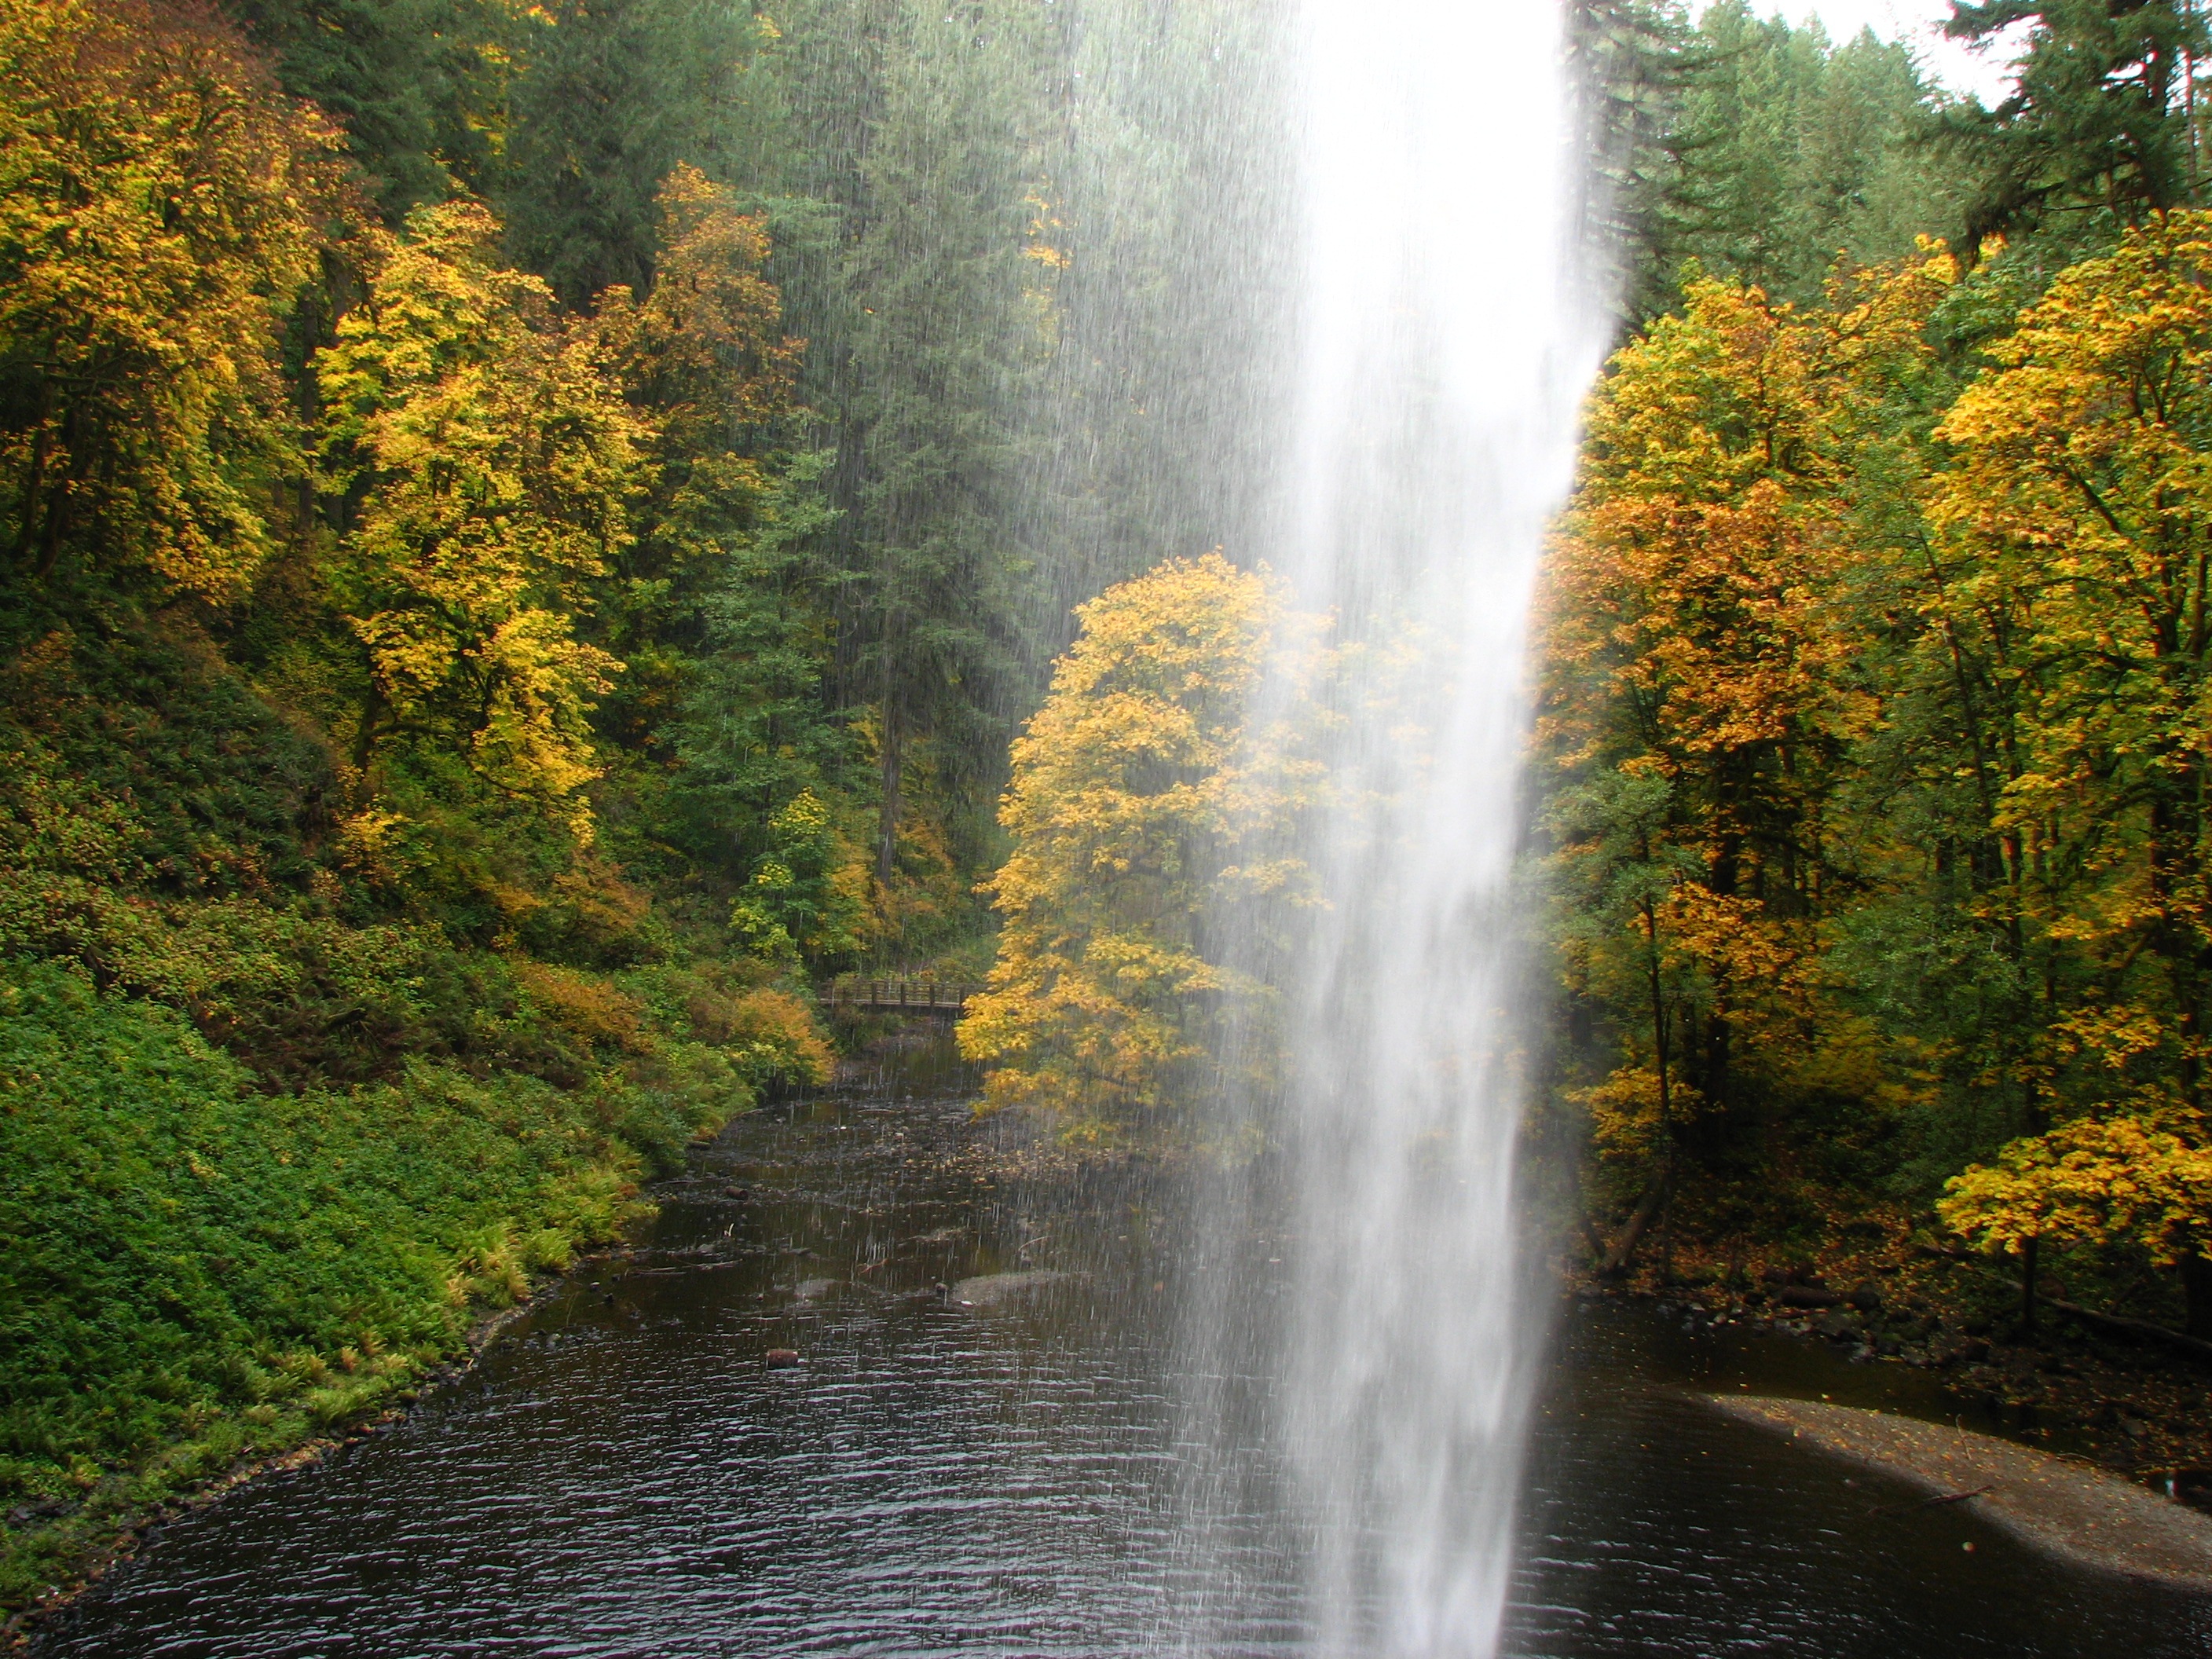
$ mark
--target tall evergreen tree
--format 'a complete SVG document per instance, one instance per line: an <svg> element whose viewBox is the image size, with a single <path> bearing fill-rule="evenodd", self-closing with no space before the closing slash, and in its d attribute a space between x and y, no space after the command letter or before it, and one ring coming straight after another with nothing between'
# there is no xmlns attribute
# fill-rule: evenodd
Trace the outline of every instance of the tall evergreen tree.
<svg viewBox="0 0 2212 1659"><path fill-rule="evenodd" d="M1618 312L1626 320L1650 317L1666 309L1674 297L1674 227L1692 201L1692 175L1685 150L1683 106L1692 80L1705 61L1692 47L1692 31L1679 0L1579 0L1570 13L1568 45L1590 173L1585 205L1585 235L1595 243L1613 283Z"/></svg>
<svg viewBox="0 0 2212 1659"><path fill-rule="evenodd" d="M1814 301L1838 257L1850 265L1877 262L1911 252L1916 235L1942 231L1958 216L1960 185L1921 138L1940 101L1901 44L1881 42L1867 31L1838 46L1819 27L1756 16L1747 0L1718 0L1691 27L1680 8L1662 0L1588 0L1575 13L1571 37L1596 178L1589 216L1594 234L1612 244L1619 307L1625 319L1645 319L1672 306L1686 264L1758 284L1778 298Z"/></svg>
<svg viewBox="0 0 2212 1659"><path fill-rule="evenodd" d="M228 9L274 59L286 90L315 103L338 124L386 220L396 225L414 206L442 199L458 189L481 193L488 187L501 129L516 27L514 12L501 0L224 0Z"/></svg>
<svg viewBox="0 0 2212 1659"><path fill-rule="evenodd" d="M673 167L686 162L720 177L721 118L756 47L771 37L771 26L722 0L557 0L533 35L528 67L518 82L501 186L512 251L521 264L544 276L566 303L580 307L605 288L622 283L641 294L651 284L659 222L656 192Z"/></svg>
<svg viewBox="0 0 2212 1659"><path fill-rule="evenodd" d="M946 15L938 7L908 3L892 19L898 52L889 60L861 166L862 202L844 273L863 317L853 343L843 459L854 513L848 666L858 698L876 706L880 781L877 874L888 886L897 860L903 791L915 738L942 733L946 784L980 833L998 777L972 761L995 752L1012 710L1017 588L1026 562L1017 540L1018 385L1039 356L1042 340L1025 299L1024 258L1036 193L1035 99L1042 66L1033 13L1023 6L978 5Z"/></svg>
<svg viewBox="0 0 2212 1659"><path fill-rule="evenodd" d="M1947 34L1984 43L2026 24L2028 34L2012 94L1991 111L1975 104L1948 111L1940 130L1948 152L1980 174L1980 186L1962 214L1960 246L1971 259L1989 236L2039 229L2063 214L2074 222L2067 241L2095 240L2107 228L2138 223L2148 214L2195 201L2199 189L2191 65L2208 46L2204 15L2196 0L1954 0Z"/></svg>
<svg viewBox="0 0 2212 1659"><path fill-rule="evenodd" d="M1914 139L1934 100L1905 47L1864 33L1837 46L1817 25L1795 28L1778 16L1760 21L1744 0L1722 0L1701 17L1694 46L1701 56L1684 101L1681 150L1694 159L1695 186L1681 193L1674 219L1674 248L1678 258L1695 258L1710 271L1756 283L1778 297L1811 301L1839 255L1856 266L1910 252L1915 234L1941 230L1950 216L1952 185Z"/></svg>

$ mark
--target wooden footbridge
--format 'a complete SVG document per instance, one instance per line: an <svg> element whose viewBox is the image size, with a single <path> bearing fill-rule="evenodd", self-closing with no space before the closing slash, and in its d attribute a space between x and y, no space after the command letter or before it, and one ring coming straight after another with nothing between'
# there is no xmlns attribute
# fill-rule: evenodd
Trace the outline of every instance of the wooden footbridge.
<svg viewBox="0 0 2212 1659"><path fill-rule="evenodd" d="M939 979L933 975L867 977L845 975L830 982L826 1000L831 1010L860 1012L899 1012L957 1018L969 999L984 988L980 984Z"/></svg>

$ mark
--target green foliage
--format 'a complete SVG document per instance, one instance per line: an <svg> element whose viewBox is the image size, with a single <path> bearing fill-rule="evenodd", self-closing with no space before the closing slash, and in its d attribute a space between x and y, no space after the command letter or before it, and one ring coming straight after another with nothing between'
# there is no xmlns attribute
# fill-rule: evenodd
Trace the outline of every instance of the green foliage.
<svg viewBox="0 0 2212 1659"><path fill-rule="evenodd" d="M1676 257L1697 259L1706 267L1802 302L1817 298L1829 268L1841 259L1849 269L1875 264L1911 253L1916 236L1946 231L1955 219L1958 173L1937 161L1919 137L1936 97L1917 72L1906 46L1877 41L1870 32L1832 44L1815 24L1794 29L1778 17L1758 21L1746 0L1723 0L1700 17L1695 47L1703 61L1682 101L1680 146L1687 166L1673 232Z"/></svg>
<svg viewBox="0 0 2212 1659"><path fill-rule="evenodd" d="M941 732L936 780L972 849L997 782L1015 661L1014 618L1024 560L1010 485L1017 460L1016 391L1045 345L1024 301L1042 61L1035 9L1014 3L976 6L958 27L948 27L940 8L909 3L886 9L891 39L858 169L859 234L844 252L844 279L860 313L849 341L853 380L842 404L854 469L849 520L857 614L850 684L874 708L879 811L876 845L878 883L893 885L913 739Z"/></svg>
<svg viewBox="0 0 2212 1659"><path fill-rule="evenodd" d="M762 852L759 832L781 803L849 770L853 739L824 710L823 682L828 628L823 577L813 551L835 517L815 488L827 457L804 457L757 502L753 530L730 547L729 558L703 594L702 647L691 668L682 723L675 728L681 767L678 809L697 857L746 878Z"/></svg>
<svg viewBox="0 0 2212 1659"><path fill-rule="evenodd" d="M2196 0L2146 0L2118 6L2100 0L1954 0L1948 34L1984 43L2025 28L2025 49L2014 60L2014 88L1993 111L1974 104L1948 110L1939 129L1947 155L1978 176L1979 190L1965 205L1959 242L1971 262L1989 237L2053 230L2061 248L2081 249L2152 213L2202 201L2191 66L2212 41Z"/></svg>
<svg viewBox="0 0 2212 1659"><path fill-rule="evenodd" d="M587 306L604 290L618 285L644 295L656 278L661 215L657 198L664 180L682 163L720 171L726 107L742 91L750 55L775 40L775 25L742 7L699 4L696 0L560 0L538 10L524 71L513 88L514 127L499 193L514 256L571 306Z"/></svg>
<svg viewBox="0 0 2212 1659"><path fill-rule="evenodd" d="M1799 303L1818 300L1831 267L1873 265L1911 253L1917 235L1942 234L1956 223L1966 177L1931 149L1926 132L1944 103L1915 69L1908 48L1865 33L1832 43L1816 22L1796 27L1778 15L1759 20L1747 0L1719 0L1691 24L1679 6L1655 0L1587 0L1575 9L1573 35L1590 140L1603 171L1596 198L1601 227L1617 239L1626 317L1644 319L1674 305L1686 267L1750 283Z"/></svg>
<svg viewBox="0 0 2212 1659"><path fill-rule="evenodd" d="M387 222L397 225L414 208L441 200L456 191L483 192L492 181L523 9L503 0L225 0L225 8L269 54L288 93L312 101L343 131L345 148Z"/></svg>
<svg viewBox="0 0 2212 1659"><path fill-rule="evenodd" d="M10 1528L2 1595L18 1600L71 1531L356 1413L455 1347L475 1307L514 1300L532 1271L563 1264L573 1249L606 1239L629 1209L639 1154L609 1129L619 1097L510 1078L489 1086L456 1071L419 1066L386 1086L268 1095L170 1008L110 995L52 966L16 965L0 974L0 1253L5 1414L0 1417L0 1503L58 1506L68 1517L56 1529Z"/></svg>

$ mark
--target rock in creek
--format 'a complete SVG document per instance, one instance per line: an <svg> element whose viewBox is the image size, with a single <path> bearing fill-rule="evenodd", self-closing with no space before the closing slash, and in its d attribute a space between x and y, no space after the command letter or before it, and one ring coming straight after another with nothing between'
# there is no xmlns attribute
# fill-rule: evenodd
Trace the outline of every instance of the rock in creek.
<svg viewBox="0 0 2212 1659"><path fill-rule="evenodd" d="M766 1366L770 1370L789 1369L797 1367L803 1364L802 1357L798 1351L786 1348L773 1348L767 1351L765 1357Z"/></svg>
<svg viewBox="0 0 2212 1659"><path fill-rule="evenodd" d="M1011 1299L1067 1279L1069 1274L1050 1271L1029 1271L984 1275L963 1279L952 1286L949 1299L953 1305L977 1309L994 1308Z"/></svg>
<svg viewBox="0 0 2212 1659"><path fill-rule="evenodd" d="M1822 1287L1794 1285L1784 1287L1776 1293L1776 1300L1785 1307L1814 1310L1832 1308L1840 1305L1845 1299L1841 1294Z"/></svg>

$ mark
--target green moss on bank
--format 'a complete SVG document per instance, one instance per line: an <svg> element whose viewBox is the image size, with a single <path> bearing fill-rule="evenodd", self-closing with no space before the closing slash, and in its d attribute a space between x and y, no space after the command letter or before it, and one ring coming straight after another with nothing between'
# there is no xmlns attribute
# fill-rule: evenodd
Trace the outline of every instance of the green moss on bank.
<svg viewBox="0 0 2212 1659"><path fill-rule="evenodd" d="M18 963L0 970L0 1601L13 1609L69 1574L136 1511L188 1491L242 1458L276 1452L363 1414L459 1349L478 1312L525 1295L532 1271L560 1267L638 1212L635 1182L647 1166L635 1132L657 1115L653 1103L613 1084L568 1091L518 1074L481 1082L453 1067L417 1062L391 1084L270 1094L170 1008L112 995L53 965ZM667 1117L662 1103L658 1139L678 1139L696 1125Z"/></svg>

